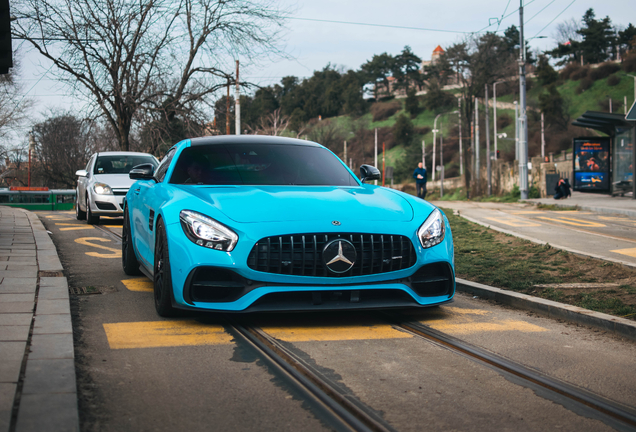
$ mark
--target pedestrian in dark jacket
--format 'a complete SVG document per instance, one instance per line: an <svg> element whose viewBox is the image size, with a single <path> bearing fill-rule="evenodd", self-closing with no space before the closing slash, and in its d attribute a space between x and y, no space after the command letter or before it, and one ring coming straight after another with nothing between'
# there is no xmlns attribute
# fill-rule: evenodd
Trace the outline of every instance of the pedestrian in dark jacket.
<svg viewBox="0 0 636 432"><path fill-rule="evenodd" d="M565 179L561 178L557 184L555 188L555 192L554 199L563 199L567 198L571 196L570 185L568 179Z"/></svg>
<svg viewBox="0 0 636 432"><path fill-rule="evenodd" d="M424 199L427 193L426 185L427 179L427 170L423 167L423 163L420 162L415 170L414 169L413 177L416 181L416 185L417 195L419 198Z"/></svg>

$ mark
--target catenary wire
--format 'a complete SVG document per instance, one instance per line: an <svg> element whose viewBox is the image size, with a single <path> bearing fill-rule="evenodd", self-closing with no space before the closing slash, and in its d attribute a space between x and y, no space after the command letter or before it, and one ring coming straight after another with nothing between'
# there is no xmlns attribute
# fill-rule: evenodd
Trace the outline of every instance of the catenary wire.
<svg viewBox="0 0 636 432"><path fill-rule="evenodd" d="M545 6L534 15L526 21L525 20L524 25L527 24L538 15L542 12L553 3L557 0L553 0Z"/></svg>
<svg viewBox="0 0 636 432"><path fill-rule="evenodd" d="M373 23L366 23L343 21L330 20L318 19L295 17L290 17L287 19L293 20L297 20L317 22L333 23L342 24L365 26L377 27L390 28L402 29L415 30L437 32L453 33L462 34L469 34L473 32L451 30L435 29L417 27L413 27L392 25L379 24Z"/></svg>
<svg viewBox="0 0 636 432"><path fill-rule="evenodd" d="M549 26L561 15L573 4L577 1L575 0L571 0L573 1L567 5L569 6L567 6L545 26L530 39L533 39L535 38L541 33Z"/></svg>

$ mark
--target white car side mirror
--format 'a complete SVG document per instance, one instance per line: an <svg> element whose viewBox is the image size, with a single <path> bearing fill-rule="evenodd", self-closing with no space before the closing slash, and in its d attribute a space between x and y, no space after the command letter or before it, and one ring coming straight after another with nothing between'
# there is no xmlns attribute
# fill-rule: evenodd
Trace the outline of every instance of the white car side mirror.
<svg viewBox="0 0 636 432"><path fill-rule="evenodd" d="M76 171L75 175L79 176L80 177L86 177L87 175L87 171L85 170L79 170L77 171Z"/></svg>

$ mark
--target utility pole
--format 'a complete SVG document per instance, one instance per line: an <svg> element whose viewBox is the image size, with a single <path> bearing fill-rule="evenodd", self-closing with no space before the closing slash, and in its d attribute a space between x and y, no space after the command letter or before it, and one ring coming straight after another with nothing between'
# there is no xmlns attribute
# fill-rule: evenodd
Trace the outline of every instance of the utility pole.
<svg viewBox="0 0 636 432"><path fill-rule="evenodd" d="M422 160L423 168L426 169L425 152L425 142L426 141L422 140Z"/></svg>
<svg viewBox="0 0 636 432"><path fill-rule="evenodd" d="M479 190L480 178L480 154L479 131L479 118L478 99L479 98L475 97L475 155L475 177L477 182L476 185Z"/></svg>
<svg viewBox="0 0 636 432"><path fill-rule="evenodd" d="M241 132L241 120L240 99L239 76L239 60L236 60L236 80L235 103L235 134L240 136Z"/></svg>
<svg viewBox="0 0 636 432"><path fill-rule="evenodd" d="M441 132L440 135L440 168L441 166L440 175L440 198L443 197L444 191L444 174L443 153L443 132Z"/></svg>
<svg viewBox="0 0 636 432"><path fill-rule="evenodd" d="M463 169L463 156L462 135L462 120L461 105L461 101L462 97L461 96L458 100L459 123L459 152L460 172L460 176L464 174Z"/></svg>
<svg viewBox="0 0 636 432"><path fill-rule="evenodd" d="M33 132L29 132L29 141L28 162L28 186L30 189L31 185L31 173L32 155L35 151L35 140L33 134Z"/></svg>
<svg viewBox="0 0 636 432"><path fill-rule="evenodd" d="M432 160L432 181L436 180L435 179L435 172L436 164L435 166L436 150L436 135L438 131L436 126L438 118L443 114L441 113L435 117L434 124L433 132L434 134L433 149Z"/></svg>
<svg viewBox="0 0 636 432"><path fill-rule="evenodd" d="M489 106L488 83L485 86L485 120L486 138L487 160L487 190L488 196L491 196L492 191L491 176L491 167L490 144L490 135L489 112Z"/></svg>
<svg viewBox="0 0 636 432"><path fill-rule="evenodd" d="M519 162L519 109L518 102L514 100L515 112L515 160Z"/></svg>
<svg viewBox="0 0 636 432"><path fill-rule="evenodd" d="M377 167L378 165L378 148L377 131L377 127L375 130L375 138L374 157L374 166ZM374 184L377 185L378 183L377 179L376 181L375 179ZM383 155L383 162L384 160L384 153ZM384 180L383 178L383 182L384 184Z"/></svg>
<svg viewBox="0 0 636 432"><path fill-rule="evenodd" d="M542 162L545 162L545 143L544 124L544 114L542 110L541 115L541 154Z"/></svg>
<svg viewBox="0 0 636 432"><path fill-rule="evenodd" d="M230 80L228 76L227 83L227 88L226 109L226 135L230 135Z"/></svg>
<svg viewBox="0 0 636 432"><path fill-rule="evenodd" d="M347 143L348 142L344 141L344 155L343 159L346 165L347 162Z"/></svg>
<svg viewBox="0 0 636 432"><path fill-rule="evenodd" d="M493 84L493 100L494 98L493 107L494 113L493 117L494 117L493 121L494 131L494 148L495 160L497 160L498 141L497 130L497 113L496 90L496 86L497 84L505 82L506 81L498 81Z"/></svg>
<svg viewBox="0 0 636 432"><path fill-rule="evenodd" d="M526 99L526 87L525 64L526 58L524 33L523 0L520 0L519 17L520 15L520 54L519 58L520 94L520 112L519 123L520 127L519 134L519 177L520 175L519 184L521 199L528 199L528 146L527 114Z"/></svg>

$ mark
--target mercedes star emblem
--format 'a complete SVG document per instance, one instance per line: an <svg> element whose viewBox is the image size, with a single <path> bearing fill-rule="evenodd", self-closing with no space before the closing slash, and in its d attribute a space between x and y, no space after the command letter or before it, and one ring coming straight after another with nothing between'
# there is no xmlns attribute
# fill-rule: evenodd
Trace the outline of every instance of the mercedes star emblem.
<svg viewBox="0 0 636 432"><path fill-rule="evenodd" d="M344 273L350 270L354 265L356 261L357 255L356 249L352 243L346 240L340 239L335 239L326 244L323 250L323 259L327 268L334 273Z"/></svg>

